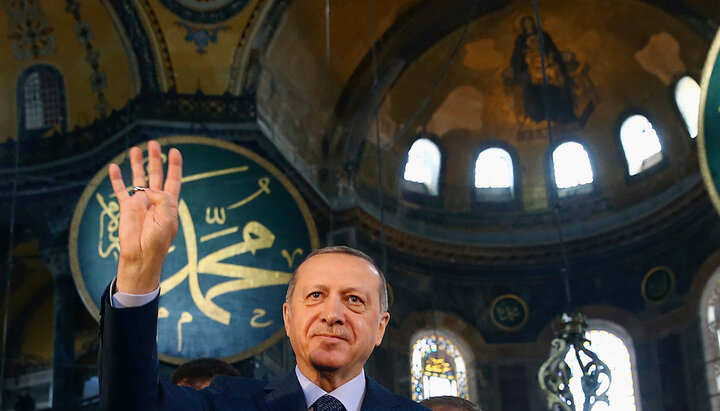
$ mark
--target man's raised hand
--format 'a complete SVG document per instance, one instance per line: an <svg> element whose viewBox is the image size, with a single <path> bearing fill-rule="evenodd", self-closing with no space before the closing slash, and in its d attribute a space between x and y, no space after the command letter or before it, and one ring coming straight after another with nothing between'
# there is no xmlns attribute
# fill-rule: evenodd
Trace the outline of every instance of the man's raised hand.
<svg viewBox="0 0 720 411"><path fill-rule="evenodd" d="M169 248L178 230L178 200L180 191L182 174L182 158L180 152L174 148L169 151L167 177L163 187L163 169L160 144L152 140L148 144L148 180L146 184L142 150L134 146L130 151L130 159L133 186L148 186L147 190L129 194L123 180L119 166L113 163L109 167L109 176L120 206L120 224L119 229L120 251L116 284L117 291L130 294L145 294L153 291L158 287L163 263Z"/></svg>

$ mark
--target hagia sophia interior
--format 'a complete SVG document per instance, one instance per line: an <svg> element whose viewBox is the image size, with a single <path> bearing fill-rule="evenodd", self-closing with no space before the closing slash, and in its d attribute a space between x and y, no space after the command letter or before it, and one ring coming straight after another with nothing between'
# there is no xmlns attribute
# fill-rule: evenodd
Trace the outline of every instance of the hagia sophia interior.
<svg viewBox="0 0 720 411"><path fill-rule="evenodd" d="M711 197L699 152L698 108L703 70L720 24L720 0L700 0L2 0L0 14L0 226L1 410L10 410L22 395L31 395L38 409L98 409L98 301L117 264L117 203L108 189L107 166L111 161L127 168L127 150L153 139L182 151L185 161L179 232L163 270L158 339L162 378L168 378L176 366L195 357L219 357L234 365L243 376L269 380L293 368L293 353L282 327L281 307L291 272L313 248L345 244L370 254L387 276L391 318L384 339L365 366L366 373L395 393L418 401L437 394L463 397L490 411L568 409L550 400L572 392L573 410L720 411L720 217ZM567 325L584 322L589 343L567 347L569 385L553 383L544 375ZM580 387L580 368L596 355L610 371L591 396Z"/></svg>

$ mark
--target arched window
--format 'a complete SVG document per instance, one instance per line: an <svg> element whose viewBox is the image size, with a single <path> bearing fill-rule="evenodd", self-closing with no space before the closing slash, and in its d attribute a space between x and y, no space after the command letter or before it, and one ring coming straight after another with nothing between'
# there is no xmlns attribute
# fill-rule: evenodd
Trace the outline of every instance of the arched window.
<svg viewBox="0 0 720 411"><path fill-rule="evenodd" d="M514 175L512 159L510 155L506 150L496 147L492 147L484 150L479 154L475 162L474 181L478 196L481 201L506 201L514 198Z"/></svg>
<svg viewBox="0 0 720 411"><path fill-rule="evenodd" d="M560 197L592 191L593 173L588 153L585 149L582 144L573 141L561 144L554 149L552 157L555 179L555 183Z"/></svg>
<svg viewBox="0 0 720 411"><path fill-rule="evenodd" d="M635 175L659 163L662 159L662 147L658 135L651 122L643 115L635 114L627 118L620 127L620 137L627 162L629 175Z"/></svg>
<svg viewBox="0 0 720 411"><path fill-rule="evenodd" d="M62 76L58 70L48 65L35 65L25 70L20 77L17 87L19 122L18 132L20 137L24 139L38 138L49 134L55 131L62 132L66 130L66 113L65 90Z"/></svg>
<svg viewBox="0 0 720 411"><path fill-rule="evenodd" d="M586 338L591 342L587 347L597 355L599 359L608 365L612 378L610 386L607 393L610 401L609 406L602 402L593 407L593 411L605 410L612 411L634 411L638 409L635 397L635 389L637 385L634 380L631 353L628 348L629 337L625 337L626 341L610 330L598 329L591 326L586 333ZM577 352L572 347L566 356L565 361L569 366L573 376L570 380L570 388L576 407L576 411L583 411L585 397L582 389L580 376L582 371L575 357ZM584 362L591 360L582 353L581 357Z"/></svg>
<svg viewBox="0 0 720 411"><path fill-rule="evenodd" d="M677 106L686 124L690 137L694 139L698 134L698 119L700 99L701 89L698 83L691 76L684 76L676 83L675 90L675 98Z"/></svg>
<svg viewBox="0 0 720 411"><path fill-rule="evenodd" d="M413 191L431 195L438 195L438 187L441 159L440 151L435 143L426 138L420 138L413 143L408 153L408 158L405 166L403 178L408 182L415 183L407 186Z"/></svg>
<svg viewBox="0 0 720 411"><path fill-rule="evenodd" d="M714 411L720 411L720 303L720 269L716 271L708 282L703 294L700 306L702 323L700 329L701 329L705 355L705 366L708 385L708 390L710 397L711 409Z"/></svg>
<svg viewBox="0 0 720 411"><path fill-rule="evenodd" d="M412 387L412 399L418 402L430 397L449 395L469 399L467 367L466 360L459 350L458 344L442 332L434 331L417 334L412 349L411 365Z"/></svg>

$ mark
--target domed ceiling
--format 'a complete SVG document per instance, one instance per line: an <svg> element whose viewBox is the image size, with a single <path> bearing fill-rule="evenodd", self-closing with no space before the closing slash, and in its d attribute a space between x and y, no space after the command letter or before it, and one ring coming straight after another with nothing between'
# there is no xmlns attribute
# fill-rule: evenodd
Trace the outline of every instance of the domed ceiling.
<svg viewBox="0 0 720 411"><path fill-rule="evenodd" d="M674 95L675 83L685 75L698 81L720 11L712 2L694 1L673 3L627 0L597 2L586 0L569 9L565 1L543 1L539 10L547 48L555 52L559 60L548 63L548 82L567 80L556 96L550 95L557 110L549 134L541 95L532 100L518 77L522 74L542 78L541 66L519 68L517 62L528 53L528 38L537 25L532 2L375 2L376 20L369 19L367 5L331 3L329 35L326 39L323 2L293 2L287 9L261 59L257 108L269 134L289 147L300 169L321 186L327 196L340 202L353 192L367 214L356 219L379 218L377 153L375 119L379 117L382 163L383 216L390 227L417 237L453 244L531 245L558 242L554 208L560 203L560 220L568 240L596 237L631 226L642 232L669 214L676 214L704 196L699 177L695 144L677 107ZM481 205L474 199L473 169L478 152L493 145L508 150L517 164L516 201L504 207ZM570 140L581 142L588 151L594 174L593 193L558 200L552 176L551 152L559 143ZM650 119L662 145L662 162L637 176L629 176L619 132L623 119L638 113ZM403 172L411 144L420 137L428 137L437 144L443 157L438 197L405 195ZM312 168L315 163L330 164L326 169ZM377 38L374 52L370 40Z"/></svg>
<svg viewBox="0 0 720 411"><path fill-rule="evenodd" d="M0 26L8 57L0 70L0 83L5 91L0 99L0 124L6 132L0 142L18 138L18 84L24 69L40 63L62 73L67 103L67 131L97 123L141 100L162 102L175 96L255 99L259 127L279 151L336 211L377 229L381 208L389 228L419 241L438 241L446 245L532 245L558 242L553 210L557 202L551 170L551 150L562 141L573 140L585 144L593 167L594 183L591 194L561 199L561 222L569 240L588 238L642 221L649 225L703 198L694 141L689 137L672 95L675 84L682 75L698 79L709 43L720 20L720 9L716 1L582 0L570 9L562 0L543 1L539 10L547 47L559 58L548 67L548 80L566 84L551 99L558 108L548 133L542 101L530 98L518 76L539 77L538 66L517 67L529 50L528 34L537 23L531 1L409 0L344 1L304 0L159 0L75 2L4 1L2 6L7 23ZM482 148L496 145L509 151L516 166L515 200L502 207L481 204L474 198L473 161ZM618 134L623 118L636 112L650 119L663 147L661 164L630 179ZM439 147L443 158L438 197L407 196L402 174L410 145L420 136L430 137ZM382 167L378 168L375 121L378 117ZM378 206L378 170L382 171L382 207ZM103 142L94 140L84 151L88 154ZM42 138L51 139L59 130L52 128Z"/></svg>

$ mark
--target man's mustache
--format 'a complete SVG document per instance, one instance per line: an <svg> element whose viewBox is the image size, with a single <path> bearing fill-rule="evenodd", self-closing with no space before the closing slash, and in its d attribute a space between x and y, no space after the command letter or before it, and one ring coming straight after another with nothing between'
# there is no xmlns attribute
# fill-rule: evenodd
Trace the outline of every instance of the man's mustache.
<svg viewBox="0 0 720 411"><path fill-rule="evenodd" d="M314 326L310 331L310 335L313 336L321 335L330 336L338 338L345 340L349 340L350 335L344 327L336 326L330 327L322 325Z"/></svg>

